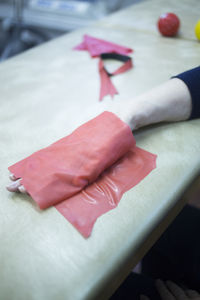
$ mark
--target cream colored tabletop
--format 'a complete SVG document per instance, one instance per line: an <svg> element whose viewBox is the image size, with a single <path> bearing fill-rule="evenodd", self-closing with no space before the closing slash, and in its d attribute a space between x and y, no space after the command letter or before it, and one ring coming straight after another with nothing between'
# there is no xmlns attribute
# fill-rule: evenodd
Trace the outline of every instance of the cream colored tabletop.
<svg viewBox="0 0 200 300"><path fill-rule="evenodd" d="M166 0L168 1L160 0L155 0L151 1L147 0L143 0L139 5L134 5L128 8L129 12L127 15L127 10L121 10L121 12L112 15L100 22L104 27L119 28L125 28L126 30L130 30L137 29L146 33L151 34L157 34L157 29L156 27L158 18L162 13L171 12L175 13L179 17L181 25L178 35L178 38L185 39L192 41L196 40L194 29L195 25L200 18L199 10L200 8L200 4L198 0L184 0L180 1Z"/></svg>
<svg viewBox="0 0 200 300"><path fill-rule="evenodd" d="M90 238L85 240L62 215L53 207L45 211L40 211L28 196L6 192L5 186L8 182L8 174L7 167L37 150L68 134L80 124L112 106L114 101L123 102L126 106L126 101L160 83L180 72L199 65L200 45L193 36L193 23L200 9L199 0L160 1L156 0L143 2L96 23L93 27L80 30L64 36L6 61L0 65L0 125L1 145L0 149L1 179L0 220L0 300L47 300L107 299L119 285L175 216L184 204L180 197L200 171L200 120L189 121L171 124L160 124L142 129L135 133L137 145L158 155L157 168L139 184L124 195L118 207L97 220ZM97 70L97 60L89 57L88 53L71 50L74 46L81 42L84 33L131 47L136 51L132 54L135 67L128 72L112 79L120 93L112 100L107 96L102 103L98 102L99 92L99 78ZM182 25L182 32L179 38L163 38L156 32L155 23L158 15L166 10L180 14Z"/></svg>

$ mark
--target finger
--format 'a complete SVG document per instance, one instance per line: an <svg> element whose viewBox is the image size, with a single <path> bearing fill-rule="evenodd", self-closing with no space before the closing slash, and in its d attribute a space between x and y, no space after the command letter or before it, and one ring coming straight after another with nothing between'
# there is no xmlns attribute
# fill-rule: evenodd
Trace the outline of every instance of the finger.
<svg viewBox="0 0 200 300"><path fill-rule="evenodd" d="M175 298L168 289L164 283L164 282L159 279L157 280L156 280L155 284L158 291L158 292L163 300L176 300Z"/></svg>
<svg viewBox="0 0 200 300"><path fill-rule="evenodd" d="M166 285L175 297L177 300L181 299L179 300L184 300L184 299L186 300L188 298L185 293L183 289L178 286L178 285L171 281L167 281L166 284Z"/></svg>
<svg viewBox="0 0 200 300"><path fill-rule="evenodd" d="M27 194L27 192L24 186L22 185L21 184L18 188L19 192L26 194Z"/></svg>
<svg viewBox="0 0 200 300"><path fill-rule="evenodd" d="M17 192L20 185L21 185L20 180L22 179L17 179L19 180L14 181L11 183L6 187L8 191L13 192Z"/></svg>
<svg viewBox="0 0 200 300"><path fill-rule="evenodd" d="M140 300L150 300L150 298L145 295L140 295Z"/></svg>
<svg viewBox="0 0 200 300"><path fill-rule="evenodd" d="M17 180L18 179L15 175L11 173L9 176L9 178L13 181Z"/></svg>
<svg viewBox="0 0 200 300"><path fill-rule="evenodd" d="M198 300L198 296L200 300L200 295L197 291L193 290L186 290L185 293L191 298L195 298L196 299L197 298Z"/></svg>

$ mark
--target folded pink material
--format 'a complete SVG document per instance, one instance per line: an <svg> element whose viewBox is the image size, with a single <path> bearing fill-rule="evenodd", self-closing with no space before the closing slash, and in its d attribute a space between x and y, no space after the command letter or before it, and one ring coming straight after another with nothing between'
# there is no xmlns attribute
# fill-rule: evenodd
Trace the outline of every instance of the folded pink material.
<svg viewBox="0 0 200 300"><path fill-rule="evenodd" d="M95 57L99 56L103 53L116 53L124 55L126 55L133 52L134 51L130 48L116 44L111 42L96 38L93 37L88 35L84 35L83 40L83 42L78 45L73 49L78 50L86 50L90 53L91 57Z"/></svg>
<svg viewBox="0 0 200 300"><path fill-rule="evenodd" d="M101 173L129 151L135 145L135 141L129 126L123 122L115 115L109 112L104 112L95 118L84 124L77 129L70 135L43 149L34 153L30 156L19 162L9 167L10 172L14 174L17 178L22 178L21 182L34 200L38 203L39 207L43 209L56 204L72 196L80 191L86 186L96 180Z"/></svg>
<svg viewBox="0 0 200 300"><path fill-rule="evenodd" d="M18 178L22 178L21 182L31 196L38 204L41 209L54 205L59 212L85 237L90 236L92 229L97 218L106 212L117 206L124 192L136 185L156 167L156 155L136 147L134 138L129 126L123 122L115 114L108 112L104 112L95 118L84 124L75 130L72 134L37 152L10 167L9 170Z"/></svg>

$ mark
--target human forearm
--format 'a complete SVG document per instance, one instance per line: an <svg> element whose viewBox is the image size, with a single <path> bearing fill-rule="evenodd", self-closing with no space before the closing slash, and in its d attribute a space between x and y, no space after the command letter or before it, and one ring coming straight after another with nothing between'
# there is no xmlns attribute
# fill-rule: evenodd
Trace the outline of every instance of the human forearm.
<svg viewBox="0 0 200 300"><path fill-rule="evenodd" d="M123 106L121 104L117 107L113 109L119 117L130 126L132 130L134 130L147 125L160 122L169 121L179 121L188 119L191 113L192 105L190 93L187 87L183 81L179 79L174 78L139 96L131 100Z"/></svg>

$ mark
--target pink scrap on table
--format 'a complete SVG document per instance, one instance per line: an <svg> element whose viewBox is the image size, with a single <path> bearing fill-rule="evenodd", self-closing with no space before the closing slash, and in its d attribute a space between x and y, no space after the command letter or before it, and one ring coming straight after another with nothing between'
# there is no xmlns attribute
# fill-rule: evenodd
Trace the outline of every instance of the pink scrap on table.
<svg viewBox="0 0 200 300"><path fill-rule="evenodd" d="M99 57L99 62L98 69L100 77L100 95L99 99L100 101L107 95L111 95L111 97L118 93L110 78L112 76L120 74L125 72L133 67L132 59L126 55L133 52L133 49L120 45L111 42L96 38L88 35L84 35L83 42L76 46L73 50L84 50L89 52L92 57ZM123 61L123 56L130 59L125 62L122 66L112 73L107 72L106 68L104 66L103 59L103 55L108 53L113 54L117 54L121 56L122 60L119 58L121 57L116 58L116 56L110 56L110 59L116 59Z"/></svg>
<svg viewBox="0 0 200 300"><path fill-rule="evenodd" d="M28 157L9 167L10 172L20 179L29 194L42 209L54 206L84 237L88 237L91 233L94 223L99 216L117 206L124 192L136 185L156 167L156 155L136 147L134 138L131 131L130 127L118 118L115 114L108 112L104 112L95 118L78 127L74 132L47 147L36 152Z"/></svg>
<svg viewBox="0 0 200 300"><path fill-rule="evenodd" d="M133 52L134 51L130 48L123 46L107 41L93 37L88 35L84 35L83 38L83 42L73 48L76 50L86 50L90 53L91 57L97 57L101 55L103 53L115 53L119 54L126 55Z"/></svg>

